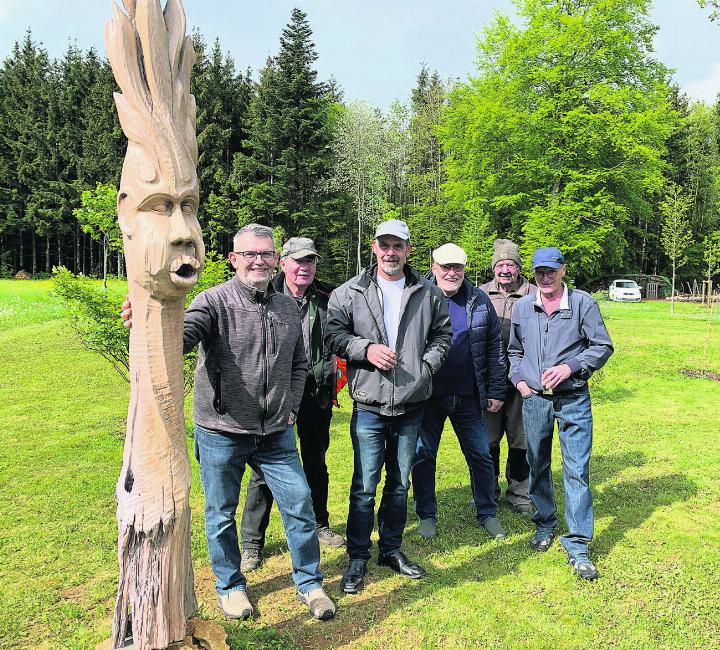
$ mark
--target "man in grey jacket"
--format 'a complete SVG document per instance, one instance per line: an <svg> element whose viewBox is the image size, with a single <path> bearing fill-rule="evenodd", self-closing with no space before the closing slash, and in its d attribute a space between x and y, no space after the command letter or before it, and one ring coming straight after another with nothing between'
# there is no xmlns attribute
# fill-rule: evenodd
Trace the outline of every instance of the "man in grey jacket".
<svg viewBox="0 0 720 650"><path fill-rule="evenodd" d="M229 281L200 293L186 310L184 325L184 352L200 347L195 377L193 411L195 426L195 451L205 495L206 536L221 610L228 618L248 618L254 610L246 594L246 580L241 571L241 559L235 517L243 474L247 465L264 477L280 510L292 559L292 575L299 597L317 619L333 618L336 608L322 588L323 575L319 568L320 552L310 492L298 455L293 427L299 408L309 367L301 330L300 313L294 300L271 287L270 276L278 260L270 227L253 224L243 227L234 237L234 249L228 257L237 274Z"/></svg>
<svg viewBox="0 0 720 650"><path fill-rule="evenodd" d="M424 401L432 394L432 376L442 365L449 349L452 333L445 299L439 288L420 276L405 262L411 252L410 233L404 221L392 219L377 226L372 250L378 262L336 289L329 300L326 342L332 352L347 360L348 386L354 405L350 430L354 453L354 466L347 526L348 567L341 581L341 589L347 594L362 590L371 546L376 488L384 465L386 474L382 498L378 512L379 548L378 562L409 578L422 578L426 571L405 556L400 549L407 516L407 498L411 465L413 461Z"/></svg>
<svg viewBox="0 0 720 650"><path fill-rule="evenodd" d="M536 509L533 519L537 530L529 545L536 551L546 551L551 545L557 521L551 470L551 454L554 423L557 419L562 458L567 532L561 539L574 571L583 579L592 580L598 577L597 569L589 559L588 546L593 536L594 518L589 482L589 471L592 440L592 413L587 381L593 373L603 366L613 352L613 346L596 301L587 293L567 287L563 280L566 270L563 254L556 248L538 248L531 261L539 293L521 298L513 309L509 347L510 379L523 397L523 415L528 447L527 457L530 468L529 493Z"/></svg>

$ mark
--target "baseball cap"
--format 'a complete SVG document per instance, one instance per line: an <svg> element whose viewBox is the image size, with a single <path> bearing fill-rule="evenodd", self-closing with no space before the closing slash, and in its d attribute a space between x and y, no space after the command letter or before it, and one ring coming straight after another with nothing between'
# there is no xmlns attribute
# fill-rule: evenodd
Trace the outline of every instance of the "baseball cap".
<svg viewBox="0 0 720 650"><path fill-rule="evenodd" d="M396 219L390 219L378 224L374 237L376 239L384 235L388 235L395 236L403 240L408 241L410 240L410 234L409 229L405 221Z"/></svg>
<svg viewBox="0 0 720 650"><path fill-rule="evenodd" d="M467 261L467 255L463 248L452 243L446 243L433 251L432 255L434 262L441 265L450 264L458 264L465 265Z"/></svg>
<svg viewBox="0 0 720 650"><path fill-rule="evenodd" d="M314 243L312 239L304 237L292 237L285 242L282 249L281 257L285 257L288 256L295 260L296 260L311 256L320 257L317 251Z"/></svg>
<svg viewBox="0 0 720 650"><path fill-rule="evenodd" d="M565 262L563 254L558 248L552 247L544 247L536 249L532 257L532 269L534 270L539 267L560 268Z"/></svg>

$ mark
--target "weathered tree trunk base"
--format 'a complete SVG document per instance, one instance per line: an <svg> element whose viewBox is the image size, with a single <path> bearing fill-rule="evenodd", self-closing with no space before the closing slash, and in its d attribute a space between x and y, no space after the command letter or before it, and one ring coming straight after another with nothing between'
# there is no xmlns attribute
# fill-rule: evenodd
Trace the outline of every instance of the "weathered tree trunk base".
<svg viewBox="0 0 720 650"><path fill-rule="evenodd" d="M120 568L120 577L115 609L111 642L111 648L120 648L130 630L127 624L132 623L133 647L137 650L160 650L168 647L171 643L181 641L186 637L186 622L197 606L189 541L190 537L190 510L187 505L168 526L161 524L149 534L136 532L133 525L128 525L119 531L118 555Z"/></svg>
<svg viewBox="0 0 720 650"><path fill-rule="evenodd" d="M229 646L227 642L227 634L221 624L215 621L205 621L195 617L187 622L186 635L182 641L173 643L167 647L171 650L176 650L182 648L199 648L203 650L229 650ZM115 650L110 638L109 639L97 645L95 650ZM137 646L133 644L125 646L124 650L135 650Z"/></svg>

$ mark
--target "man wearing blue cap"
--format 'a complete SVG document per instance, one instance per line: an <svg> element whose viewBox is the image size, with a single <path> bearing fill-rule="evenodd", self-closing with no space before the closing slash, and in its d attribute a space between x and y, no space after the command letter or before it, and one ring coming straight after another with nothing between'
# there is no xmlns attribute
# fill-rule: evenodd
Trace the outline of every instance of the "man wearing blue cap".
<svg viewBox="0 0 720 650"><path fill-rule="evenodd" d="M562 458L567 532L561 539L574 571L582 578L589 580L597 579L598 573L588 554L588 546L593 536L594 518L589 482L589 468L592 440L592 413L587 381L593 373L604 365L613 352L613 346L596 301L588 293L567 287L563 281L566 271L564 256L558 248L538 248L533 255L532 265L538 292L520 299L513 310L508 351L510 367L509 377L523 397L523 419L528 442L527 459L530 467L529 494L536 509L533 519L537 530L529 545L536 551L546 551L551 545L557 521L551 470L551 453L554 424L557 419Z"/></svg>

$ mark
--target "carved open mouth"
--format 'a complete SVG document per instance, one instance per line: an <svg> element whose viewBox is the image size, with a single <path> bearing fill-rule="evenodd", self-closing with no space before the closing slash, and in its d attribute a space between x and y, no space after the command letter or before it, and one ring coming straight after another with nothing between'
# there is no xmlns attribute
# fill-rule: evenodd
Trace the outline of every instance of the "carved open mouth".
<svg viewBox="0 0 720 650"><path fill-rule="evenodd" d="M182 255L172 259L170 267L170 274L173 282L178 285L185 286L193 284L197 279L200 262L194 257Z"/></svg>

